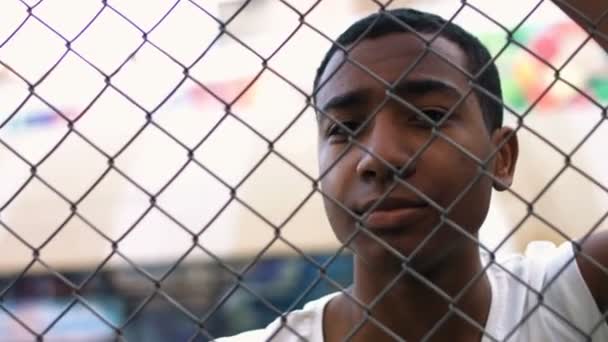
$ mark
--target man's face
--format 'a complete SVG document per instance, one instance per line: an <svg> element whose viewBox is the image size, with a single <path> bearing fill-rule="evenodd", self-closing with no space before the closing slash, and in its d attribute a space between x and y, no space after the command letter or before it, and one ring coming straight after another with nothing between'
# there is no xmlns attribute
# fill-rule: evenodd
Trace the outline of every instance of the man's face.
<svg viewBox="0 0 608 342"><path fill-rule="evenodd" d="M434 53L428 51L424 43L413 34L397 33L374 39L363 40L351 50L348 58L356 63L344 62L344 54L340 52L333 56L320 80L326 83L317 94L316 103L327 115L319 115L319 155L322 191L325 195L325 206L331 226L341 242L348 243L358 256L368 262L383 264L392 253L385 245L408 257L436 227L441 227L414 257L424 264L435 261L469 239L448 224L441 224L441 211L450 208L444 217L475 236L487 213L491 196L492 180L480 172L480 164L469 155L483 161L490 156L495 146L485 124L477 98L469 90L469 79L457 67L467 71L466 56L457 45L441 37L430 44ZM446 116L438 130L444 137L438 136L432 141L433 126L400 100L387 99L387 87L383 82L395 85L393 94L437 121ZM349 143L348 134L336 122L359 132L353 138L356 143ZM369 233L358 230L357 220L348 210L365 218L362 222ZM390 166L400 169L407 165L397 182ZM485 165L491 171L494 166L494 159Z"/></svg>

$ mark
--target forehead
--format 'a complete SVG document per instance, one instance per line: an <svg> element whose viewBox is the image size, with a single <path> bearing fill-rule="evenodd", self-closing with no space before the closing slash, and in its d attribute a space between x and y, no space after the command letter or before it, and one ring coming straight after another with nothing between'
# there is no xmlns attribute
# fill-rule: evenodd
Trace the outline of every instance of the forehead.
<svg viewBox="0 0 608 342"><path fill-rule="evenodd" d="M407 33L393 33L378 38L362 40L349 51L347 60L345 60L345 54L341 51L335 53L328 63L320 79L322 86L317 95L317 103L322 106L333 96L345 93L355 88L386 87L382 82L392 83L403 77L407 79L432 79L441 80L450 84L465 93L468 88L468 78L461 70L468 70L466 56L460 47L451 41L441 36L428 45L420 38L413 34ZM423 35L425 39L430 40L432 35Z"/></svg>

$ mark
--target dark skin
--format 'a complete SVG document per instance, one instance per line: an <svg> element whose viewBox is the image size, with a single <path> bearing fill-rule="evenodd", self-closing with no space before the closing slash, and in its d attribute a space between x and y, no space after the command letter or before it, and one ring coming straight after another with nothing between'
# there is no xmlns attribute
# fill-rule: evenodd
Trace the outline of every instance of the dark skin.
<svg viewBox="0 0 608 342"><path fill-rule="evenodd" d="M348 147L346 135L335 128L332 120L324 119L320 121L319 153L321 170L325 171L347 149L346 153L321 181L325 193L355 212L361 213L364 203L378 199L388 192L388 198L404 198L416 203L418 207L403 226L388 230L372 230L380 239L407 258L440 222L440 211L426 200L403 185L394 186L393 174L384 161L399 168L411 161L413 156L431 137L432 126L397 101L388 101L356 137L357 141L370 150L373 155L358 147ZM421 110L438 118L453 109L452 114L443 121L441 132L480 160L486 160L511 132L507 127L489 134L476 96L467 96L464 101L459 101L469 90L466 75L434 54L422 58L404 79L398 80L401 73L416 61L426 47L415 35L398 33L362 42L351 51L350 58L360 63L387 82L405 84L396 94ZM486 165L501 182L479 175L479 164L445 139L435 139L408 167L401 178L442 208L453 206L447 217L469 233L475 234L486 216L493 184L509 185L511 181L517 154L517 140L513 136ZM416 277L406 275L401 277L372 310L372 315L396 334L407 340L420 340L448 311L448 302ZM414 269L450 296L456 296L482 269L477 245L458 231L444 224L411 260ZM343 56L337 53L328 65L326 75L337 71L318 95L317 101L327 114L353 129L358 128L384 99L386 86L352 64L341 65ZM349 245L356 252L353 296L368 305L402 272L402 260L369 234L359 233ZM363 312L344 295L329 303L326 313L326 335L328 341L341 340L363 317ZM485 276L474 283L460 300L458 308L483 326L487 316L491 297L489 283ZM481 339L480 331L455 316L446 321L434 335L434 340L452 340L456 336L468 341ZM325 203L329 220L338 238L344 243L355 230L356 222L352 215L327 199ZM448 39L440 38L433 43L433 48L461 67L466 68L466 55ZM367 323L354 336L354 341L390 340L390 336L373 324ZM429 83L428 89L412 92L407 85ZM464 190L466 195L455 202ZM341 102L335 98L348 98ZM404 325L404 321L417 323ZM440 81L442 85L432 85Z"/></svg>
<svg viewBox="0 0 608 342"><path fill-rule="evenodd" d="M479 245L465 235L475 237L488 212L492 189L504 190L512 183L518 152L517 138L511 128L488 129L476 96L470 92L468 79L459 68L468 71L466 54L455 44L441 36L432 43L432 49L445 58L430 54L420 57L427 47L414 34L397 33L362 41L350 51L349 57L379 77L374 77L351 63L344 63L344 54L335 53L320 79L327 82L317 95L316 102L332 120L321 116L319 123L319 159L321 172L326 173L321 181L328 218L337 238L355 251L354 283L347 296L343 294L330 301L323 316L325 341L341 341L349 335L352 341L393 341L394 337L369 319L359 327L359 323L365 320L364 310L349 297L353 297L366 306L374 302L370 315L400 338L410 341L421 340L434 328L430 341L479 341L483 337L480 329L456 315L451 315L436 328L436 324L450 311L445 295L458 298L455 307L481 327L486 323L491 301L491 288L480 261ZM579 256L576 261L600 309L607 309L608 278L601 269ZM608 267L608 234L598 233L583 243L583 252ZM438 129L442 135L432 139L433 126L400 100L386 100L387 83L395 87L394 95L441 123ZM392 203L387 209L406 208L400 215L368 216L369 203ZM570 1L581 10L596 13L591 1ZM356 132L356 144L349 143L348 134L334 122L339 122ZM352 214L362 215L366 230L357 230L357 219ZM404 169L397 184L391 166ZM414 272L404 273L403 262L406 258ZM441 220L441 214L447 207L449 224ZM402 78L403 71L413 66L410 72Z"/></svg>

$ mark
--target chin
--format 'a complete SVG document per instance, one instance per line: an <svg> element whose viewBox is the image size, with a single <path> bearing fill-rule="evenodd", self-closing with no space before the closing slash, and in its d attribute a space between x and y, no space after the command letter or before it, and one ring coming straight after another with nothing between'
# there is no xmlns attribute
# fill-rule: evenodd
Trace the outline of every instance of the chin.
<svg viewBox="0 0 608 342"><path fill-rule="evenodd" d="M361 233L351 244L354 253L361 266L370 267L370 270L379 271L401 272L404 267L409 267L418 273L427 274L436 270L443 261L452 257L453 252L466 244L467 238L459 234L460 238L446 234L445 227L435 234L432 238L426 240L427 234L406 234L395 236L378 236L379 240L384 241L384 243L379 242L375 239L365 233ZM426 243L419 249L419 244L424 241ZM384 247L385 242L391 249Z"/></svg>
<svg viewBox="0 0 608 342"><path fill-rule="evenodd" d="M376 239L362 232L351 244L355 256L364 264L378 269L395 268L402 269L403 265L417 249L420 239L411 239L411 237L403 236L394 237L378 236ZM416 253L423 252L424 247ZM390 246L387 249L386 245Z"/></svg>

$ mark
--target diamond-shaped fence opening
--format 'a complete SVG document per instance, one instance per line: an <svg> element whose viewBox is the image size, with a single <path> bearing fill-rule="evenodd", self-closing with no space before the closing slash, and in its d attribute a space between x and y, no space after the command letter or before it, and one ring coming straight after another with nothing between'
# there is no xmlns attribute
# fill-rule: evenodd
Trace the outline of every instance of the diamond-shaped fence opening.
<svg viewBox="0 0 608 342"><path fill-rule="evenodd" d="M97 15L91 23L75 40L72 44L72 48L76 52L106 75L110 75L118 69L137 49L143 42L142 35L138 28L130 23L118 14L105 6L102 11Z"/></svg>
<svg viewBox="0 0 608 342"><path fill-rule="evenodd" d="M232 96L226 92L231 91L229 87L241 83L240 79L229 83L210 83L207 90L191 80L184 81L168 101L165 102L154 114L154 122L156 126L167 132L168 136L173 138L178 141L189 149L193 149L198 146L200 142L213 132L215 127L225 116L224 109L225 105L219 100L215 96L221 97ZM180 116L181 120L175 120L176 116ZM177 107L179 111L175 112Z"/></svg>
<svg viewBox="0 0 608 342"><path fill-rule="evenodd" d="M39 21L32 17L28 18L15 34L4 44L0 50L3 62L23 78L31 84L35 84L60 60L67 50L63 39L54 32L50 30Z"/></svg>
<svg viewBox="0 0 608 342"><path fill-rule="evenodd" d="M66 138L69 133L65 117L54 108L50 107L38 98L32 97L22 106L0 130L0 136L5 143L12 151L17 156L31 165L37 165L42 161ZM19 144L18 141L26 139L23 135L15 134L24 126L43 126L49 122L53 122L53 129L40 131L26 138L33 143L31 144Z"/></svg>
<svg viewBox="0 0 608 342"><path fill-rule="evenodd" d="M122 170L128 178L151 194L157 194L176 176L178 176L187 161L187 154L185 150L156 128L148 125L141 133L121 154L116 160L116 166ZM149 145L165 145L167 147L161 151L156 151L149 149Z"/></svg>
<svg viewBox="0 0 608 342"><path fill-rule="evenodd" d="M148 112L152 112L167 99L184 79L183 70L177 64L167 57L161 52L149 44L144 44L130 60L124 65L119 73L113 78L112 83L119 91L143 108ZM139 87L138 84L143 78L147 79L145 87ZM149 74L150 70L156 70L153 74Z"/></svg>
<svg viewBox="0 0 608 342"><path fill-rule="evenodd" d="M102 154L113 157L120 153L128 145L131 140L146 124L146 115L145 111L134 104L112 88L107 88L87 110L86 115L82 115L74 125L74 130L81 138L86 139L88 143ZM121 120L121 125L114 125L115 120Z"/></svg>
<svg viewBox="0 0 608 342"><path fill-rule="evenodd" d="M263 58L253 50L237 41L234 36L230 36L221 31L218 36L208 47L201 51L193 65L189 66L188 72L190 79L196 83L215 98L226 105L235 106L242 99L247 97L247 91L255 86L255 81L265 69L262 64ZM237 86L230 87L232 91L216 93L212 87L220 82L226 82L233 80L248 80ZM230 65L230 68L226 68L224 64Z"/></svg>
<svg viewBox="0 0 608 342"><path fill-rule="evenodd" d="M231 199L229 188L206 172L197 165L193 163L189 163L175 179L157 198L157 204L169 215L189 229L196 232L200 232L203 227L215 217ZM187 203L179 203L182 198L190 198L191 200ZM207 195L203 197L199 196L202 193Z"/></svg>
<svg viewBox="0 0 608 342"><path fill-rule="evenodd" d="M268 145L257 135L240 121L232 116L226 116L206 138L193 153L193 160L208 172L216 177L223 183L225 183L232 188L236 186L246 178L251 171L268 153ZM225 159L226 153L231 153L235 155L239 155L242 157L235 159ZM229 169L229 172L223 172L224 169Z"/></svg>
<svg viewBox="0 0 608 342"><path fill-rule="evenodd" d="M97 230L114 241L120 239L128 230L132 228L147 211L150 207L150 202L149 197L120 173L110 170L85 197L80 200L77 211L81 218L85 220L92 228ZM104 203L104 209L102 210L96 205L99 203ZM98 230L109 225L114 228ZM109 215L110 211L114 214Z"/></svg>
<svg viewBox="0 0 608 342"><path fill-rule="evenodd" d="M69 52L45 79L36 88L36 93L52 105L59 104L65 106L65 111L62 107L63 114L70 118L76 118L95 102L105 88L104 77L93 68L74 53ZM73 86L67 87L63 86L70 83Z"/></svg>
<svg viewBox="0 0 608 342"><path fill-rule="evenodd" d="M99 12L103 9L103 4L97 1L90 0L82 1L72 4L68 1L64 0L46 0L36 5L32 13L42 21L50 26L60 35L68 40L72 40L82 32L83 27L87 26ZM71 20L65 20L65 13L62 9L68 6L72 12ZM21 4L21 11L26 12L26 8Z"/></svg>
<svg viewBox="0 0 608 342"><path fill-rule="evenodd" d="M0 197L0 341L207 341L237 335L222 341L444 341L608 341L608 234L608 169L605 161L608 91L608 6L593 0L532 1L522 4L474 1L193 0L133 1L10 0L0 3L0 175L3 181Z"/></svg>
<svg viewBox="0 0 608 342"><path fill-rule="evenodd" d="M179 1L170 13L154 29L148 36L150 42L184 65L189 66L200 56L201 52L211 45L216 37L220 32L216 21L204 12L199 10L195 5L190 2ZM134 9L132 14L146 13L141 9ZM175 39L176 35L182 39Z"/></svg>
<svg viewBox="0 0 608 342"><path fill-rule="evenodd" d="M68 136L40 166L37 171L40 176L47 181L49 185L61 192L61 194L71 201L76 202L86 195L107 172L108 168L107 161L103 155L99 153L80 137L72 134ZM85 162L66 167L74 154L79 153L89 156Z"/></svg>

